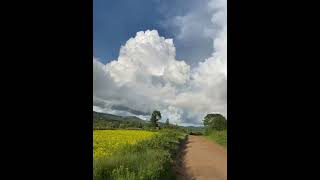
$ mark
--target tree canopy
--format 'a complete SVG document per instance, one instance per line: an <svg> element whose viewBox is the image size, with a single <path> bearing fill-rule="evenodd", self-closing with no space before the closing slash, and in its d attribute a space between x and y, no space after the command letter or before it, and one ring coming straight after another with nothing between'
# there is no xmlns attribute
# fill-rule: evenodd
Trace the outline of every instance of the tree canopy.
<svg viewBox="0 0 320 180"><path fill-rule="evenodd" d="M157 122L161 119L161 115L160 111L155 110L154 112L153 110L153 112L150 119L151 123L153 127L157 127Z"/></svg>
<svg viewBox="0 0 320 180"><path fill-rule="evenodd" d="M223 115L219 114L207 114L204 118L203 123L206 128L206 129L211 130L223 130L227 129L227 121L225 117Z"/></svg>

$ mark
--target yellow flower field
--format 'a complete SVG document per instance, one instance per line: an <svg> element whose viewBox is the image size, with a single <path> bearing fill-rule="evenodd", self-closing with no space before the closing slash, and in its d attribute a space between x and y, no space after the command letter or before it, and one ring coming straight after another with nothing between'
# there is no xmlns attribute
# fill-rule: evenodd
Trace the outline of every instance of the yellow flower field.
<svg viewBox="0 0 320 180"><path fill-rule="evenodd" d="M93 158L95 159L99 157L105 156L107 157L111 155L124 145L127 144L134 144L139 141L150 138L156 134L158 133L156 132L145 131L139 130L95 130L93 133Z"/></svg>

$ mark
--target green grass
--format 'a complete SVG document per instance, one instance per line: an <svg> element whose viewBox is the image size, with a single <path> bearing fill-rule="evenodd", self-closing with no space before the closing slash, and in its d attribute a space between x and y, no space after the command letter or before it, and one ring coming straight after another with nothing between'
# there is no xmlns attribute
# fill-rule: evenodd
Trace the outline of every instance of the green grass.
<svg viewBox="0 0 320 180"><path fill-rule="evenodd" d="M172 171L171 165L178 149L178 145L181 139L185 138L185 134L178 132L170 130L164 130L155 136L149 139L143 140L133 145L127 145L123 147L116 152L110 157L104 157L94 160L94 180L104 180L106 179L111 180L154 180L175 179L174 174Z"/></svg>
<svg viewBox="0 0 320 180"><path fill-rule="evenodd" d="M162 177L169 176L169 171L168 167L170 167L170 154L163 150L147 149L140 151L129 151L126 153L120 153L110 157L107 159L101 159L95 162L94 167L94 179L102 179L125 180L148 179L158 179Z"/></svg>
<svg viewBox="0 0 320 180"><path fill-rule="evenodd" d="M227 148L227 130L222 130L224 131L212 131L206 136L207 138L216 142L226 148Z"/></svg>

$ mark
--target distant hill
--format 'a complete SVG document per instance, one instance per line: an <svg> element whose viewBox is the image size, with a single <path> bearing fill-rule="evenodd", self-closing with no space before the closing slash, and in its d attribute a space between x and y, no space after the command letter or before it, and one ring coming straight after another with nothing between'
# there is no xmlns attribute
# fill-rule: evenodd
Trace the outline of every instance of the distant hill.
<svg viewBox="0 0 320 180"><path fill-rule="evenodd" d="M137 128L146 124L146 121L143 120L135 116L119 116L111 114L103 113L101 113L93 111L93 128L96 129L115 128L119 128L120 126L127 127L137 127Z"/></svg>
<svg viewBox="0 0 320 180"><path fill-rule="evenodd" d="M135 116L121 116L110 114L105 113L101 113L93 111L93 119L103 120L116 121L133 121L142 122L144 123L145 121Z"/></svg>
<svg viewBox="0 0 320 180"><path fill-rule="evenodd" d="M193 132L196 133L201 132L199 133L204 133L204 127L202 126L185 126L184 129L185 129L189 132Z"/></svg>

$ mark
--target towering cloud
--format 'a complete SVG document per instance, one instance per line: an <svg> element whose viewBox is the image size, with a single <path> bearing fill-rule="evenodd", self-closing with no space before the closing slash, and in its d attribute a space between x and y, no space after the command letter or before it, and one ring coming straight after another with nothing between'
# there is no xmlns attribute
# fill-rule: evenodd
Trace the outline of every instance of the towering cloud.
<svg viewBox="0 0 320 180"><path fill-rule="evenodd" d="M216 112L223 113L226 117L227 109L227 38L226 15L226 0L214 0L207 3L208 11L211 17L210 25L204 28L207 37L212 39L213 48L211 57L203 60L199 60L197 66L191 66L184 61L176 59L176 49L172 39L166 39L160 36L156 30L151 30L137 32L135 37L129 39L124 46L121 47L118 59L112 61L105 65L101 63L94 57L93 60L93 98L94 110L111 113L127 115L131 113L122 111L112 107L123 107L132 110L129 112L143 112L149 113L156 109L161 111L163 115L163 119L169 118L171 122L184 125L191 124L200 124L202 119L207 113ZM187 38L194 32L185 32L192 31L193 23L188 20L191 16L197 16L194 11L189 14L172 19L179 19L184 23L178 23L176 28L181 28L181 33L177 38ZM144 113L139 117L146 117Z"/></svg>

